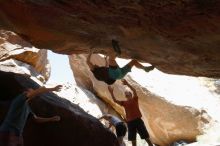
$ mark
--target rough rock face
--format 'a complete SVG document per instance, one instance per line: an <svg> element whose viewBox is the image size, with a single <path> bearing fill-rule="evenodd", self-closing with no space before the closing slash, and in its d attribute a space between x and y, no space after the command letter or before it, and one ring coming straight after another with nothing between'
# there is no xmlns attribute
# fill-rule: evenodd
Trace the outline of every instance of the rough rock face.
<svg viewBox="0 0 220 146"><path fill-rule="evenodd" d="M95 118L85 112L78 106L64 99L59 97L53 93L49 93L40 96L32 101L31 106L33 110L36 114L41 116L48 117L54 115L61 115L61 121L57 123L49 123L43 124L35 123L30 117L24 130L24 146L38 146L42 145L47 146L71 146L75 145L80 146L88 146L92 145L97 146L118 146L116 138L112 133L105 129L101 123ZM2 63L0 68L5 71L0 71L0 91L1 95L0 104L0 123L2 122L10 104L11 99L12 99L22 92L26 88L38 88L39 84L34 81L34 77L27 76L21 72L18 74L13 73L13 70L17 70L15 66L2 66Z"/></svg>
<svg viewBox="0 0 220 146"><path fill-rule="evenodd" d="M172 142L180 140L195 141L196 136L202 133L202 127L209 122L209 119L204 111L201 112L195 109L190 107L178 106L168 102L163 98L157 96L150 93L147 89L143 88L132 80L128 78L129 82L134 86L140 98L139 102L145 123L150 133L151 139L156 143L165 146L172 143ZM86 61L85 63L86 55L71 55L70 58L71 66L74 72L75 78L78 78L78 84L83 84L88 83L87 86L93 85L93 90L105 101L112 105L120 114L124 116L124 112L123 108L113 102L108 91L107 86L105 83L96 80L86 66ZM116 81L114 85L115 92L116 97L120 100L125 100L124 96L121 91L123 90L122 86L120 81ZM104 65L104 59L97 55L93 55L92 58L93 63L101 66ZM75 62L76 58L78 62Z"/></svg>
<svg viewBox="0 0 220 146"><path fill-rule="evenodd" d="M122 57L133 58L153 64L160 70L167 73L191 75L196 76L220 77L220 53L219 49L220 35L220 1L218 0L131 0L110 0L106 1L96 0L46 0L42 1L36 0L17 1L11 0L2 0L0 3L0 28L10 30L17 33L24 38L37 47L50 49L56 52L68 54L87 52L89 48L93 47L97 48L97 52L106 53L112 53L111 40L115 39L119 41L122 49Z"/></svg>
<svg viewBox="0 0 220 146"><path fill-rule="evenodd" d="M44 80L47 81L50 75L50 67L49 63L47 59L47 50L40 50L34 47L29 43L24 40L16 34L12 32L8 31L0 30L0 61L4 61L9 59L13 59L26 63L30 65L34 68L41 74L44 76Z"/></svg>

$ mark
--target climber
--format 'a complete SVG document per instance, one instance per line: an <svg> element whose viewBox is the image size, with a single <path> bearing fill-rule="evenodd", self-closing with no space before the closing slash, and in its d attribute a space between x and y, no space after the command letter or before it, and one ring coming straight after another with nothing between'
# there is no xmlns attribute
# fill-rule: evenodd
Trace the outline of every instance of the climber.
<svg viewBox="0 0 220 146"><path fill-rule="evenodd" d="M146 67L141 64L136 60L131 60L128 64L121 68L120 68L115 59L116 59L117 56L120 55L121 51L119 47L118 42L114 40L112 40L112 44L114 51L114 53L110 55L108 61L106 56L105 59L105 63L106 65L102 67L95 65L91 63L91 55L93 54L93 50L95 49L91 49L87 59L87 63L94 76L95 76L97 80L103 81L109 85L113 84L116 80L124 78L125 75L129 72L130 72L132 67L135 66L140 69L142 69L148 72L154 69L154 66L150 66Z"/></svg>
<svg viewBox="0 0 220 146"><path fill-rule="evenodd" d="M45 93L52 91L59 91L61 87L63 86L59 85L52 88L41 87L37 89L32 89L30 88L25 91L13 99L11 103L10 107L0 127L0 146L23 146L23 142L22 133L29 115L32 115L34 120L37 122L41 123L46 122L53 122L60 121L60 116L55 116L47 118L44 118L40 117L33 113L29 105L32 100L39 95Z"/></svg>
<svg viewBox="0 0 220 146"><path fill-rule="evenodd" d="M126 127L123 121L118 118L118 117L108 114L104 114L103 116L98 119L100 120L104 119L108 121L109 123L108 129L109 129L113 126L115 127L116 131L117 139L119 143L120 146L125 146L125 144L123 140L124 137L127 131Z"/></svg>
<svg viewBox="0 0 220 146"><path fill-rule="evenodd" d="M113 88L110 86L108 86L108 89L114 102L124 107L126 115L126 121L128 128L128 140L131 141L132 141L132 146L136 146L136 137L137 131L142 139L145 139L149 146L153 146L152 142L150 140L148 132L146 128L142 119L141 120L142 115L139 108L138 102L138 98L137 94L135 90L127 81L123 79L122 82L123 84L128 86L132 91L133 93L133 97L131 91L127 90L125 91L125 95L127 99L126 101L120 101L116 99L113 93Z"/></svg>

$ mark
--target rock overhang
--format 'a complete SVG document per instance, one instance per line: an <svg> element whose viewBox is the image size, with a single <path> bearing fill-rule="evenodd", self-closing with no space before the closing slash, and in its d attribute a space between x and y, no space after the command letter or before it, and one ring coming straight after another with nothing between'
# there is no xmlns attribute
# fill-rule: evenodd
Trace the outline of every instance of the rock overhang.
<svg viewBox="0 0 220 146"><path fill-rule="evenodd" d="M37 47L42 48L50 49L57 53L66 54L71 54L88 53L90 48L96 48L96 53L101 53L108 54L113 52L111 45L111 40L114 39L118 40L122 50L122 58L134 58L144 62L148 62L154 65L160 70L167 73L196 76L202 76L219 78L220 74L220 50L219 46L220 38L220 2L216 0L208 1L189 0L187 1L178 0L172 1L153 1L149 0L145 1L126 1L122 0L116 1L112 0L106 1L92 1L88 0L74 1L69 1L65 0L59 1L52 1L48 0L44 1L31 0L27 1L1 1L0 10L1 28L12 30Z"/></svg>

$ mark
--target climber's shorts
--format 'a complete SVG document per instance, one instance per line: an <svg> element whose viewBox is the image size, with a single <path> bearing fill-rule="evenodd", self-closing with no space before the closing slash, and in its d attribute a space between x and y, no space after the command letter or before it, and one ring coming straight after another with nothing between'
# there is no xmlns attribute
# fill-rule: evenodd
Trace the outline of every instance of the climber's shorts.
<svg viewBox="0 0 220 146"><path fill-rule="evenodd" d="M124 78L124 77L127 73L131 71L131 67L129 65L125 65L125 66L121 68L119 67L114 67L110 66L108 71L109 75L110 78L113 79L117 80L120 79Z"/></svg>
<svg viewBox="0 0 220 146"><path fill-rule="evenodd" d="M0 132L0 146L23 146L23 137L21 136L17 136L16 134L9 132Z"/></svg>
<svg viewBox="0 0 220 146"><path fill-rule="evenodd" d="M127 130L125 125L124 122L121 122L117 124L116 127L116 133L117 137L122 137L123 135L123 138L126 134Z"/></svg>
<svg viewBox="0 0 220 146"><path fill-rule="evenodd" d="M128 139L129 141L133 141L136 140L136 134L138 133L140 135L141 139L147 139L149 138L149 134L146 128L142 119L141 118L137 118L137 119L127 122L128 128Z"/></svg>

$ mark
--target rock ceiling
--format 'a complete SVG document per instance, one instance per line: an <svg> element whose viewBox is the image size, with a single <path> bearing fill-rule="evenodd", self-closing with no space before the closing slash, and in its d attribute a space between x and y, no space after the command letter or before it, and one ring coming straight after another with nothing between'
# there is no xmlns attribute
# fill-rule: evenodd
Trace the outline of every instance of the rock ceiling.
<svg viewBox="0 0 220 146"><path fill-rule="evenodd" d="M220 1L216 0L166 0L109 0L105 1L99 0L29 0L2 0L0 3L0 29L10 30L18 34L35 46L39 48L49 49L55 52L65 54L72 54L87 53L90 48L96 48L96 52L107 54L112 53L111 44L112 39L118 40L122 50L122 58L134 58L144 62L148 62L154 65L160 70L167 73L197 76L202 76L220 78L220 38Z"/></svg>

